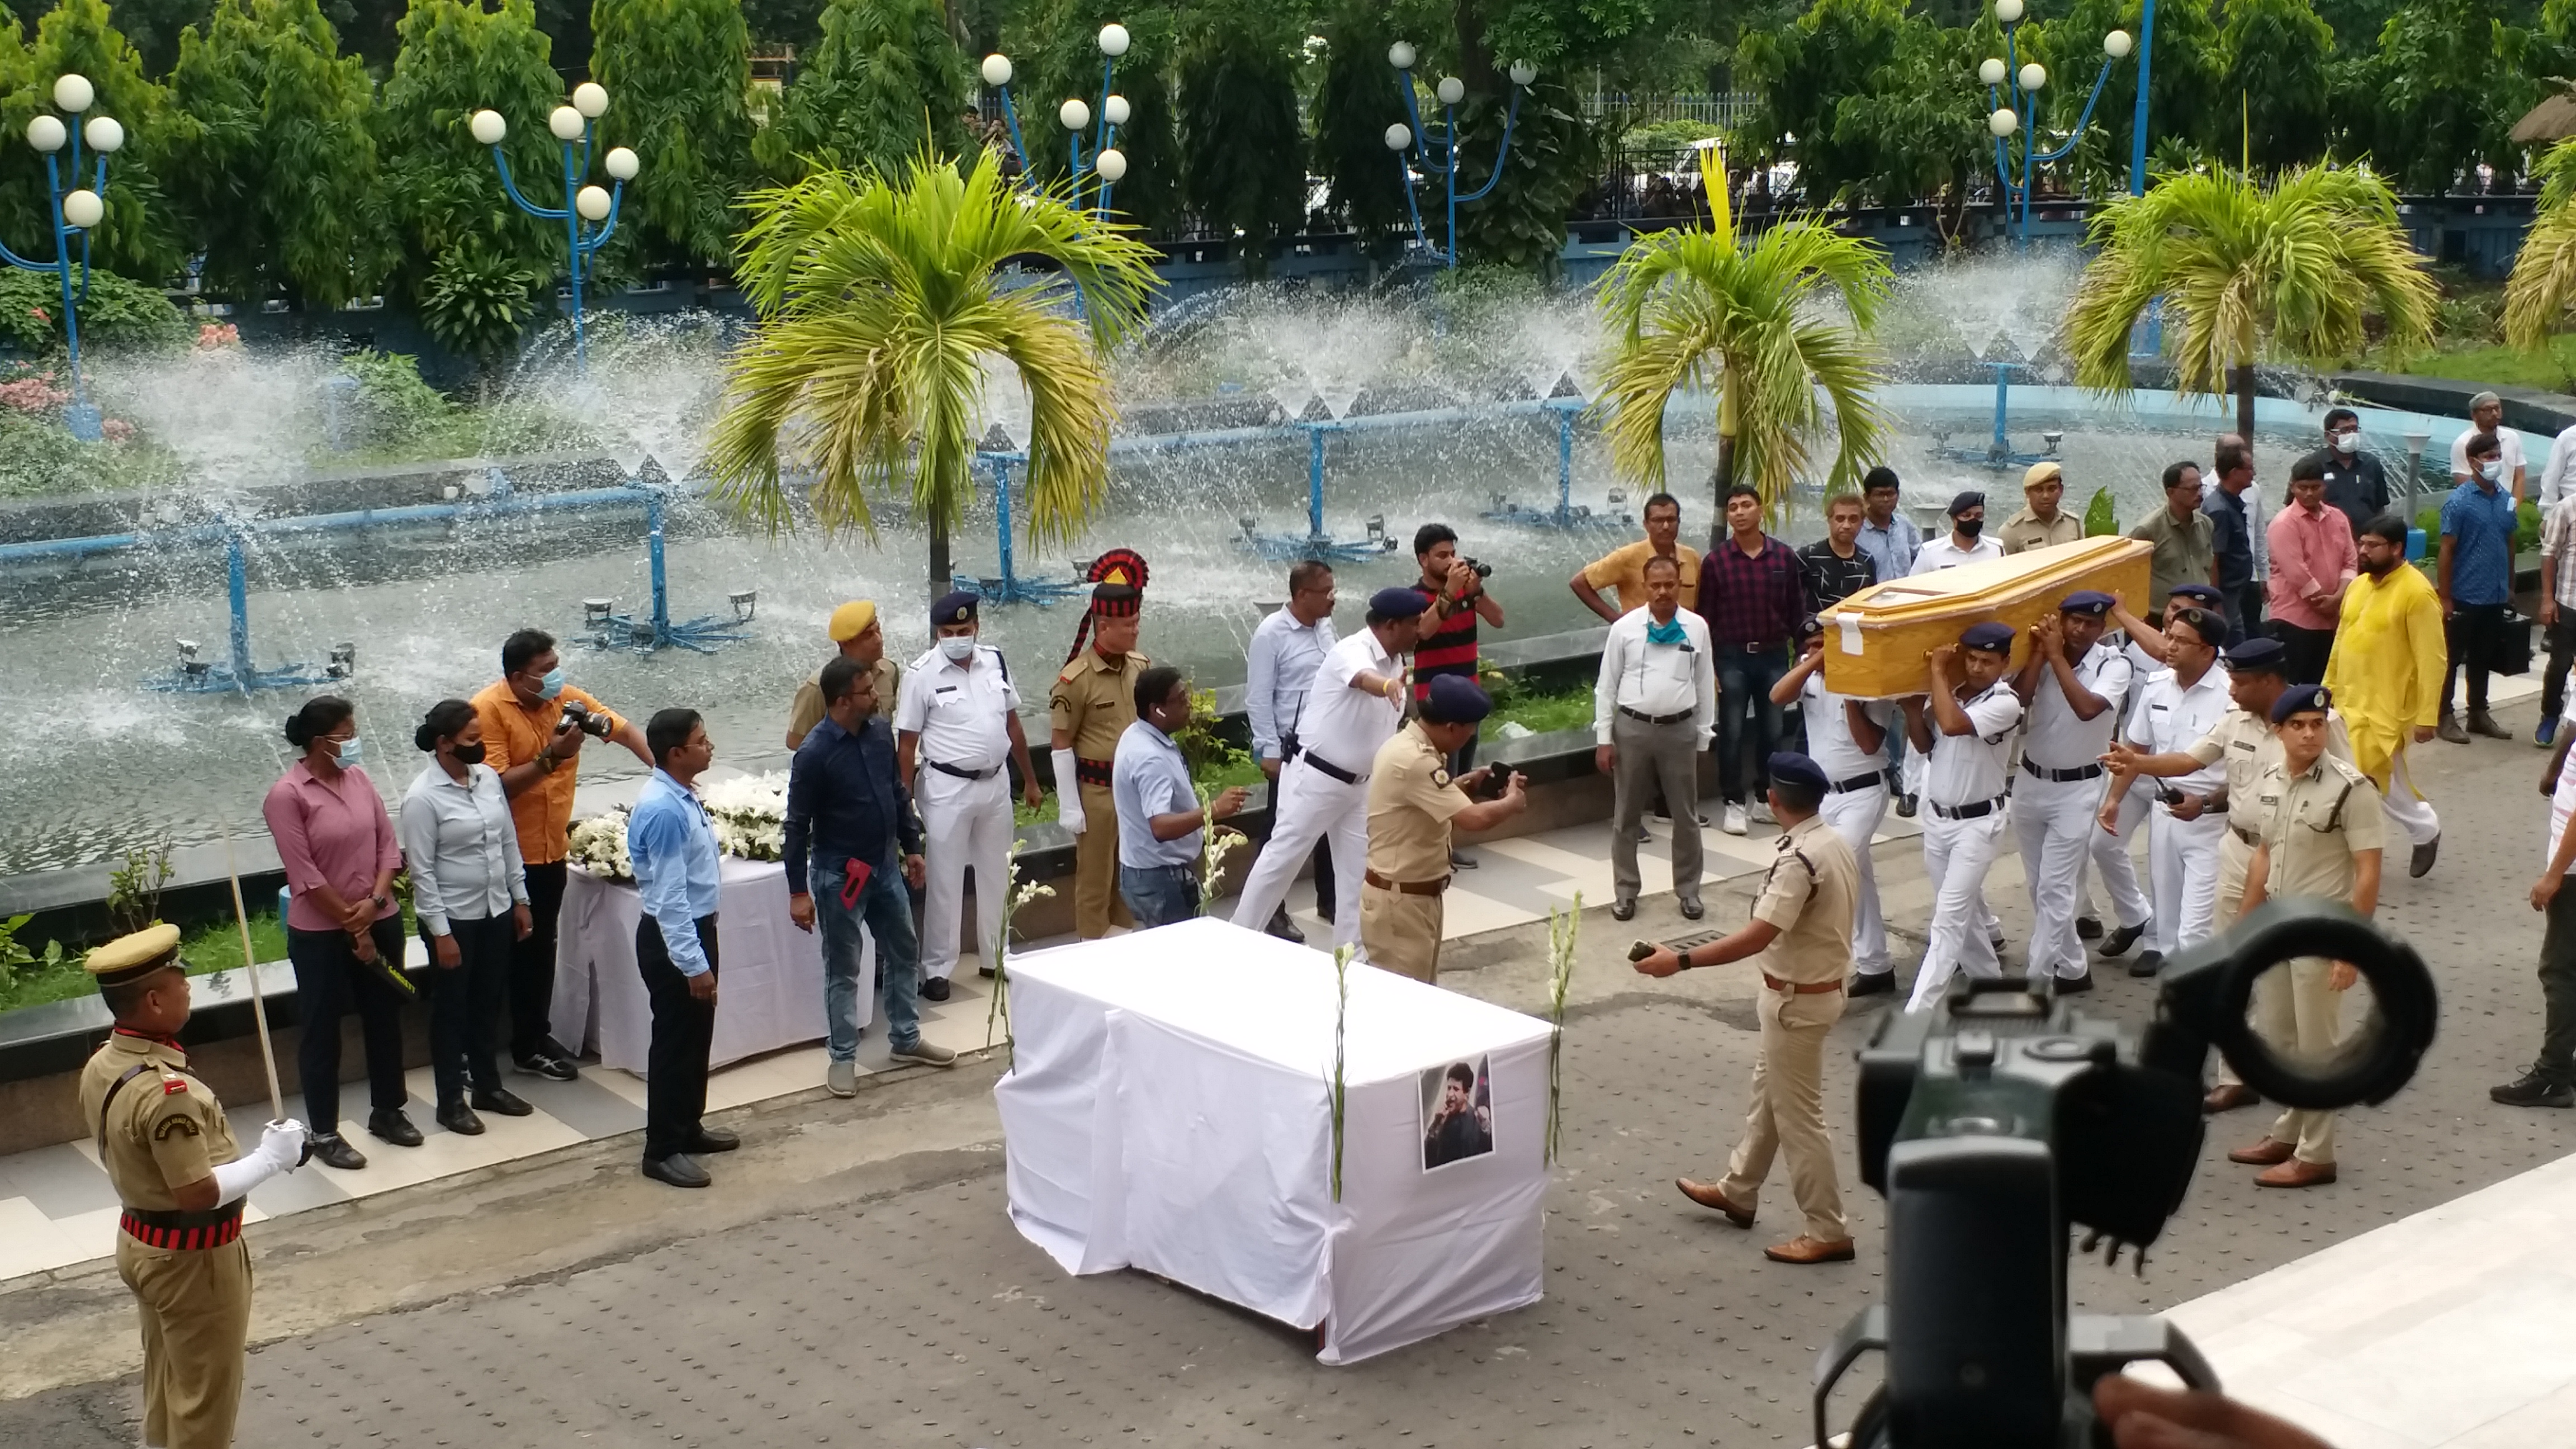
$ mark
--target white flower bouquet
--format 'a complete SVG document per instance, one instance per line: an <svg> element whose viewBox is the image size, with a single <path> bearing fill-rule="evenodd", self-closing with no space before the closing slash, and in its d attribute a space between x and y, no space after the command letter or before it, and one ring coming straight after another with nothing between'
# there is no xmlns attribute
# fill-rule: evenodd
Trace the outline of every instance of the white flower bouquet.
<svg viewBox="0 0 2576 1449"><path fill-rule="evenodd" d="M708 786L701 792L720 851L740 858L759 861L779 861L784 855L784 819L787 776L783 771L760 775L735 777Z"/></svg>
<svg viewBox="0 0 2576 1449"><path fill-rule="evenodd" d="M569 861L604 879L628 881L634 878L627 840L627 827L630 811L625 807L614 807L606 812L578 822L572 827L568 839Z"/></svg>

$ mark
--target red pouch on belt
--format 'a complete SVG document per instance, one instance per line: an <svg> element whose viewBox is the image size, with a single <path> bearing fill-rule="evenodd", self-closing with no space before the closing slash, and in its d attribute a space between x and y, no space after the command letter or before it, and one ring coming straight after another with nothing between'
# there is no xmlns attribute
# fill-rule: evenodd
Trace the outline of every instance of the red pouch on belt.
<svg viewBox="0 0 2576 1449"><path fill-rule="evenodd" d="M839 895L845 908L855 909L867 882L872 874L872 867L856 859L845 860L844 881Z"/></svg>

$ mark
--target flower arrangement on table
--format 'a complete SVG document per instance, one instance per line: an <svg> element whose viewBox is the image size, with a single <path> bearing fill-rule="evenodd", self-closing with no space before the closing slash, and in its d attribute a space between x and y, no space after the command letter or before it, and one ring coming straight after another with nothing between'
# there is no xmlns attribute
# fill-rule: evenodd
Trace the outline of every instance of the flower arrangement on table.
<svg viewBox="0 0 2576 1449"><path fill-rule="evenodd" d="M721 853L756 861L780 861L784 855L785 772L772 772L764 775L737 777L709 785L699 792ZM630 807L618 806L574 824L568 840L568 859L592 874L608 880L632 881L633 871L627 841Z"/></svg>
<svg viewBox="0 0 2576 1449"><path fill-rule="evenodd" d="M568 839L568 861L593 875L608 880L632 881L633 871L627 840L627 830L630 813L628 807L619 806L573 824Z"/></svg>

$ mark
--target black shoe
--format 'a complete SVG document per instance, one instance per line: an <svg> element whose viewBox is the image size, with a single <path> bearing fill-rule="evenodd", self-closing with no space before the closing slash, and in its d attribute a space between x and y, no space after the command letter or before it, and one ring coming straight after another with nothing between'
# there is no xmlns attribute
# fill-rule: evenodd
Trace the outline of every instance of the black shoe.
<svg viewBox="0 0 2576 1449"><path fill-rule="evenodd" d="M2490 1097L2495 1102L2510 1106L2566 1108L2576 1107L2576 1087L2565 1081L2545 1076L2535 1070L2527 1073L2516 1081L2490 1089Z"/></svg>
<svg viewBox="0 0 2576 1449"><path fill-rule="evenodd" d="M951 997L951 984L946 978L925 978L919 982L918 995L920 999L936 1002L947 1002Z"/></svg>
<svg viewBox="0 0 2576 1449"><path fill-rule="evenodd" d="M311 1140L311 1158L326 1166L345 1171L360 1170L367 1166L367 1158L337 1133L315 1135Z"/></svg>
<svg viewBox="0 0 2576 1449"><path fill-rule="evenodd" d="M514 1066L519 1072L557 1081L575 1080L579 1072L572 1062L545 1049L514 1057Z"/></svg>
<svg viewBox="0 0 2576 1449"><path fill-rule="evenodd" d="M1901 818L1915 818L1918 808L1918 797L1912 794L1904 794L1898 798L1894 812Z"/></svg>
<svg viewBox="0 0 2576 1449"><path fill-rule="evenodd" d="M2097 954L2102 960L2115 959L2123 954L2142 937L2147 928L2147 922L2134 926L2122 926L2111 932L2097 949Z"/></svg>
<svg viewBox="0 0 2576 1449"><path fill-rule="evenodd" d="M740 1145L740 1138L731 1131L701 1126L687 1141L682 1149L684 1153L702 1155L735 1151Z"/></svg>
<svg viewBox="0 0 2576 1449"><path fill-rule="evenodd" d="M2007 942L2005 937L1999 933L1989 938L1995 954L2000 959L2005 954Z"/></svg>
<svg viewBox="0 0 2576 1449"><path fill-rule="evenodd" d="M423 1135L400 1108L388 1111L378 1111L371 1113L368 1124L370 1134L394 1145L405 1147L418 1147L424 1142Z"/></svg>
<svg viewBox="0 0 2576 1449"><path fill-rule="evenodd" d="M1283 904L1275 910L1273 916L1265 929L1266 933L1276 938L1288 941L1294 944L1303 944L1305 939L1302 932L1293 922Z"/></svg>
<svg viewBox="0 0 2576 1449"><path fill-rule="evenodd" d="M1624 922L1633 919L1637 908L1635 900L1623 898L1614 900L1612 914L1615 920Z"/></svg>
<svg viewBox="0 0 2576 1449"><path fill-rule="evenodd" d="M2141 953L2138 958L2129 964L2127 973L2134 978L2152 977L2160 970L2164 957L2160 951L2150 949Z"/></svg>
<svg viewBox="0 0 2576 1449"><path fill-rule="evenodd" d="M472 1136L483 1135L485 1126L473 1108L460 1101L439 1107L435 1114L435 1120L447 1131L461 1135Z"/></svg>
<svg viewBox="0 0 2576 1449"><path fill-rule="evenodd" d="M978 966L978 976L984 979L994 979L997 973L991 966Z"/></svg>
<svg viewBox="0 0 2576 1449"><path fill-rule="evenodd" d="M494 1088L489 1090L472 1092L469 1099L473 1109L511 1117L524 1117L532 1114L535 1108L506 1089Z"/></svg>
<svg viewBox="0 0 2576 1449"><path fill-rule="evenodd" d="M1684 919L1696 921L1704 916L1704 905L1699 899L1680 901L1678 908Z"/></svg>
<svg viewBox="0 0 2576 1449"><path fill-rule="evenodd" d="M704 1188L711 1184L711 1177L686 1154L675 1153L664 1158L643 1158L641 1170L646 1177L680 1188Z"/></svg>
<svg viewBox="0 0 2576 1449"><path fill-rule="evenodd" d="M1642 843L1652 841L1652 834L1646 826L1641 824L1634 829L1633 837L1635 841Z"/></svg>
<svg viewBox="0 0 2576 1449"><path fill-rule="evenodd" d="M1855 973L1846 984L1846 997L1856 997L1890 993L1895 990L1895 979L1893 971Z"/></svg>
<svg viewBox="0 0 2576 1449"><path fill-rule="evenodd" d="M2420 878L2428 874L2435 864L2441 837L2437 834L2434 839L2413 847L2409 863L2409 878Z"/></svg>
<svg viewBox="0 0 2576 1449"><path fill-rule="evenodd" d="M2055 991L2059 996L2089 992L2095 988L2091 973L2088 969L2084 974L2074 978L2059 977L2055 978Z"/></svg>
<svg viewBox="0 0 2576 1449"><path fill-rule="evenodd" d="M2088 915L2078 917L2076 924L2076 933L2081 940L2095 940L2101 938L2104 932L2103 925L2098 918Z"/></svg>
<svg viewBox="0 0 2576 1449"><path fill-rule="evenodd" d="M1449 863L1453 871L1478 868L1479 862L1461 851L1453 849L1449 852Z"/></svg>

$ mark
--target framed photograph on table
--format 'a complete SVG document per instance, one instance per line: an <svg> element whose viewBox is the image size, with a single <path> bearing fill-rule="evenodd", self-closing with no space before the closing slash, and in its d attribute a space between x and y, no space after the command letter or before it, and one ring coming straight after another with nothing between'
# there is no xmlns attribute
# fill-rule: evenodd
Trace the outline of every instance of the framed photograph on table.
<svg viewBox="0 0 2576 1449"><path fill-rule="evenodd" d="M1430 1172L1493 1152L1494 1136L1491 1084L1487 1058L1481 1055L1470 1061L1458 1061L1422 1072L1419 1083L1424 1172Z"/></svg>

